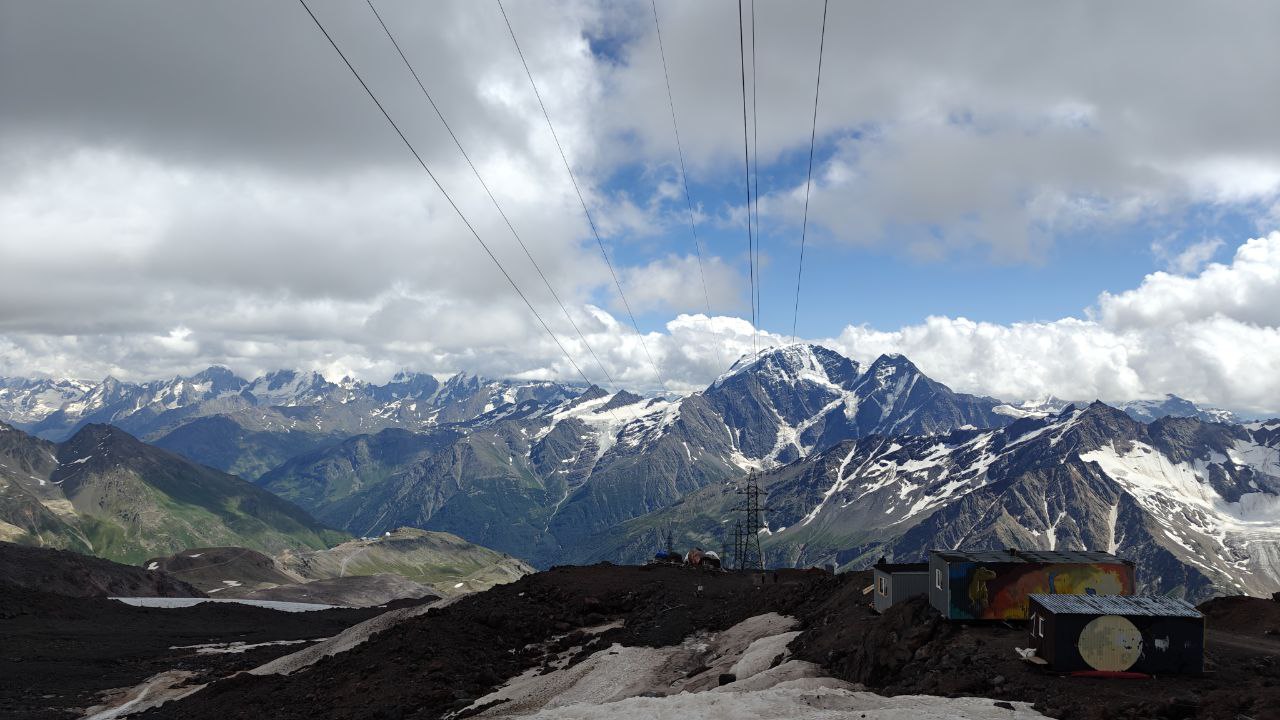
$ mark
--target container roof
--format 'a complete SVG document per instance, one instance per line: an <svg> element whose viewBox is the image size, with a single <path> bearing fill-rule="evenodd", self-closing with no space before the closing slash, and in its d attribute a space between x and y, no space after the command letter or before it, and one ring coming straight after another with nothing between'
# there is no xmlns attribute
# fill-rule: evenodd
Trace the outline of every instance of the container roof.
<svg viewBox="0 0 1280 720"><path fill-rule="evenodd" d="M1009 549L1003 550L960 551L934 550L930 553L950 562L1017 563L1021 562L1040 563L1132 563L1113 554L1100 551L1058 551Z"/></svg>
<svg viewBox="0 0 1280 720"><path fill-rule="evenodd" d="M1159 596L1082 595L1068 594L1033 594L1028 597L1052 614L1095 615L1147 616L1202 618L1203 614L1185 600Z"/></svg>
<svg viewBox="0 0 1280 720"><path fill-rule="evenodd" d="M922 562L918 563L877 563L872 569L891 574L902 573L927 573L929 568L928 563Z"/></svg>

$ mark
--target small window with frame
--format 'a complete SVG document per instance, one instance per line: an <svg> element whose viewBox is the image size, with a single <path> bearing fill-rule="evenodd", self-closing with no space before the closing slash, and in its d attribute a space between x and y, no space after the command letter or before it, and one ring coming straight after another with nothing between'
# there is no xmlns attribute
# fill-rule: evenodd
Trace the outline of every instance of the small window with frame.
<svg viewBox="0 0 1280 720"><path fill-rule="evenodd" d="M942 576L942 572L940 568L935 569L935 587L940 590L943 589Z"/></svg>

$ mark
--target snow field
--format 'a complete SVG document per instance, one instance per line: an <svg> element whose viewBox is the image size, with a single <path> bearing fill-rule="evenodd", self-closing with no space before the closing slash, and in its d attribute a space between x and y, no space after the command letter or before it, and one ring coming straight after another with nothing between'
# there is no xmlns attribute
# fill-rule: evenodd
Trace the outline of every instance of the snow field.
<svg viewBox="0 0 1280 720"><path fill-rule="evenodd" d="M889 698L869 693L829 687L812 687L805 681L788 681L768 689L745 692L701 693L662 697L634 697L606 705L577 705L545 710L529 716L531 720L739 720L1028 720L1047 717L1033 711L1027 703L1013 703L1014 710L995 706L992 700L981 698L945 698L925 696L900 696Z"/></svg>
<svg viewBox="0 0 1280 720"><path fill-rule="evenodd" d="M857 690L850 684L825 676L818 665L792 660L773 665L775 659L788 657L787 645L798 635L795 619L772 613L750 618L716 635L696 634L678 645L662 648L626 647L616 644L571 667L540 674L540 668L531 668L494 692L477 700L471 708L490 706L475 717L581 720L699 719L712 720L843 720L852 718L878 720L986 720L1027 720L1044 717L1018 702L1014 710L994 706L992 700L979 698L952 699L910 696L887 698ZM737 680L721 686L720 675L733 672ZM565 651L562 662L578 650Z"/></svg>

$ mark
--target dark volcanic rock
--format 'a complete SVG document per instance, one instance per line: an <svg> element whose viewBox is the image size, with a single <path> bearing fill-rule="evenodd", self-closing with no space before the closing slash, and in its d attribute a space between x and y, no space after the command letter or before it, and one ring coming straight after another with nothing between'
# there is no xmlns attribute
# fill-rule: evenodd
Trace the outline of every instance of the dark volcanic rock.
<svg viewBox="0 0 1280 720"><path fill-rule="evenodd" d="M339 720L371 717L371 708L406 708L404 717L433 718L466 705L527 668L542 666L550 652L571 647L583 638L550 643L551 639L592 623L596 615L625 621L624 626L605 632L576 659L614 643L658 647L676 644L697 630L721 630L754 615L771 612L801 616L813 598L826 596L819 589L836 583L832 575L791 570L768 574L775 581L758 586L749 575L722 574L668 566L625 567L604 564L586 567L559 567L477 594L409 620L355 648L289 676L240 676L219 682L199 694L146 713L144 718L271 718L311 720L322 707L324 717Z"/></svg>
<svg viewBox="0 0 1280 720"><path fill-rule="evenodd" d="M1280 643L1251 627L1275 606L1268 599L1226 598L1206 604L1210 674L1121 681L1061 677L1023 663L1013 650L1026 644L1026 629L1009 625L945 623L921 599L903 604L881 617L867 607L868 574L785 571L758 576L706 572L675 566L630 567L603 565L554 568L411 618L349 650L286 676L227 675L263 661L257 656L208 659L177 647L233 637L249 642L330 635L353 615L309 613L281 617L274 612L225 604L172 612L131 608L100 599L82 599L0 590L0 617L6 640L0 675L15 682L1 684L0 712L20 717L63 717L46 709L93 695L93 690L134 684L162 669L195 667L206 690L143 714L148 718L333 718L337 720L376 717L435 718L462 708L528 668L549 668L552 655L580 646L573 664L610 645L670 646L697 632L716 632L757 614L776 612L800 618L802 632L791 645L794 656L823 665L831 674L884 694L968 695L1032 703L1051 717L1076 720L1186 718L1222 720L1275 718L1280 702ZM622 624L591 639L581 628L618 619ZM281 654L289 649L274 646L249 652Z"/></svg>
<svg viewBox="0 0 1280 720"><path fill-rule="evenodd" d="M0 585L79 597L101 596L136 597L205 597L204 593L188 583L162 571L148 571L142 568L117 563L68 551L23 546L0 541Z"/></svg>
<svg viewBox="0 0 1280 720"><path fill-rule="evenodd" d="M265 663L297 649L299 645L265 645L235 654L202 654L195 646L209 643L303 641L329 636L382 612L377 609L289 613L230 603L205 603L181 609L142 608L99 597L74 597L0 585L0 717L28 720L63 720L81 715L84 708L100 703L102 691L135 686L160 672L181 669L193 673L190 683L199 684Z"/></svg>

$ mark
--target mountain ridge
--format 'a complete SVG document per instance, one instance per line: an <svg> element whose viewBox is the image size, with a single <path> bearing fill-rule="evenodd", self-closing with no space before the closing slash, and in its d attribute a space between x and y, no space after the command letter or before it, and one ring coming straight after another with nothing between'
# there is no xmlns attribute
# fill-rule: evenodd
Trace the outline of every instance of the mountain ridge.
<svg viewBox="0 0 1280 720"><path fill-rule="evenodd" d="M0 530L7 541L69 549L117 561L136 562L159 550L175 551L187 546L232 544L274 551L292 547L324 547L346 535L318 523L300 507L239 478L197 464L171 452L144 443L112 425L88 424L66 441L56 445L0 423Z"/></svg>
<svg viewBox="0 0 1280 720"><path fill-rule="evenodd" d="M507 404L469 422L412 434L388 429L294 458L259 478L264 487L295 500L324 520L362 535L404 525L458 533L469 540L546 564L557 562L593 534L679 501L686 494L752 470L781 466L845 438L892 430L923 432L1006 424L1012 420L992 411L999 401L956 393L924 376L906 358L885 358L863 370L855 362L823 347L800 345L766 351L742 361L706 389L678 398L645 398L623 391L612 393L594 387L573 398L550 404Z"/></svg>
<svg viewBox="0 0 1280 720"><path fill-rule="evenodd" d="M772 511L766 514L762 543L771 563L781 565L833 564L858 568L882 556L900 562L923 560L932 548L1001 549L1007 547L1105 550L1136 560L1144 591L1181 595L1198 600L1223 592L1268 596L1280 586L1280 420L1238 427L1173 416L1142 424L1120 410L1098 401L1082 408L1070 406L1054 417L1023 419L1000 429L959 431L939 436L871 436L842 442L810 457L761 476ZM571 559L586 563L603 556L635 561L651 553L661 532L671 528L683 542L718 547L724 540L723 523L738 500L734 482L704 488L677 505L633 520L607 537L601 535Z"/></svg>

